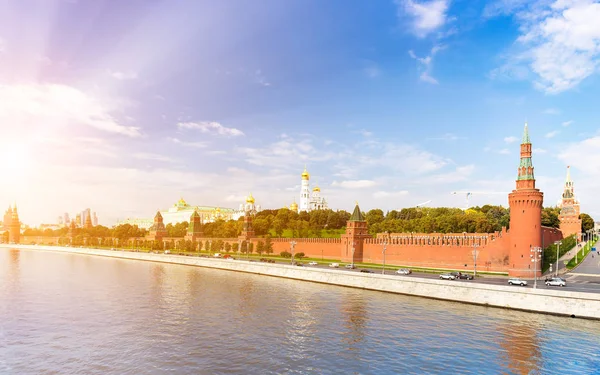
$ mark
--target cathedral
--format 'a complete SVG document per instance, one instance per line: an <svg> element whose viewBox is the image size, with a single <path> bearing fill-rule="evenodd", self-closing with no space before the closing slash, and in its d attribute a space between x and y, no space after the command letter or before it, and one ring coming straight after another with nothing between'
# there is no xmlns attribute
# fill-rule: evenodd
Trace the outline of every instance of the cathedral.
<svg viewBox="0 0 600 375"><path fill-rule="evenodd" d="M566 237L576 233L578 237L580 237L582 221L580 218L580 205L574 194L574 188L570 173L570 168L568 165L567 170L567 175L560 205L561 210L559 215L560 225L560 229L564 237Z"/></svg>
<svg viewBox="0 0 600 375"><path fill-rule="evenodd" d="M290 210L298 212L304 211L309 212L315 210L328 209L327 201L321 195L321 189L316 185L312 190L312 195L311 193L309 181L310 179L310 175L305 167L304 171L301 175L301 187L299 204L295 201L289 206Z"/></svg>

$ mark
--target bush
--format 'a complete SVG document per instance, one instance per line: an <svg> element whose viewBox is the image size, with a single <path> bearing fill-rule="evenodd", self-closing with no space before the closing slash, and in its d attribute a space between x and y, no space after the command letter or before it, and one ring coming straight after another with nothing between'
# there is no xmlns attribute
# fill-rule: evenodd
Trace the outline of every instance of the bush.
<svg viewBox="0 0 600 375"><path fill-rule="evenodd" d="M295 255L296 258L300 259L304 257L305 257L305 253L301 252L297 253Z"/></svg>
<svg viewBox="0 0 600 375"><path fill-rule="evenodd" d="M284 251L280 253L280 256L284 258L291 258L292 254L290 252Z"/></svg>

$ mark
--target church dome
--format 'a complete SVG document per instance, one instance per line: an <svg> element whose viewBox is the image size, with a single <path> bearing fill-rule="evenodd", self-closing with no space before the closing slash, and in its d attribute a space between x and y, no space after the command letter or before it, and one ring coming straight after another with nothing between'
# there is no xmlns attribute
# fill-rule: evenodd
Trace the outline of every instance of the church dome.
<svg viewBox="0 0 600 375"><path fill-rule="evenodd" d="M246 198L246 202L249 203L254 204L255 202L255 200L253 196L252 197L252 193L250 193L250 195Z"/></svg>
<svg viewBox="0 0 600 375"><path fill-rule="evenodd" d="M290 206L290 210L295 211L299 210L298 209L298 204L294 201Z"/></svg>
<svg viewBox="0 0 600 375"><path fill-rule="evenodd" d="M314 189L313 187L313 192L320 192L321 190L317 185Z"/></svg>
<svg viewBox="0 0 600 375"><path fill-rule="evenodd" d="M306 166L302 174L302 176L301 174L303 180L309 180L310 176L306 168Z"/></svg>
<svg viewBox="0 0 600 375"><path fill-rule="evenodd" d="M177 204L179 206L187 206L187 202L182 198L181 197Z"/></svg>

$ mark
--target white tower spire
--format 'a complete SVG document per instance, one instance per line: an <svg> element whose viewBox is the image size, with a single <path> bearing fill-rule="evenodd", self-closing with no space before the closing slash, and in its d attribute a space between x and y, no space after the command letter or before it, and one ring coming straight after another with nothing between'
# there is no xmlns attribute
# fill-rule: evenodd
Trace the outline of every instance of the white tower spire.
<svg viewBox="0 0 600 375"><path fill-rule="evenodd" d="M310 195L309 182L310 176L307 171L306 164L304 170L301 176L302 178L301 184L301 188L299 206L299 212L304 211L309 211L309 205Z"/></svg>

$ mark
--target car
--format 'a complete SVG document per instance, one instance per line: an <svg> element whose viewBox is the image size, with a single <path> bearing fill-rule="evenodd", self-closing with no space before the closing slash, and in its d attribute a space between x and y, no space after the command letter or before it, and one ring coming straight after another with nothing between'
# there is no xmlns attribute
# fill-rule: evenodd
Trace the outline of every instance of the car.
<svg viewBox="0 0 600 375"><path fill-rule="evenodd" d="M216 253L212 256L216 258L221 258L222 257L221 253Z"/></svg>
<svg viewBox="0 0 600 375"><path fill-rule="evenodd" d="M405 275L411 274L413 272L409 269L398 269L396 272L396 274Z"/></svg>
<svg viewBox="0 0 600 375"><path fill-rule="evenodd" d="M548 286L559 286L564 287L566 286L566 282L564 279L557 277L553 277L555 278L547 279L544 283Z"/></svg>
<svg viewBox="0 0 600 375"><path fill-rule="evenodd" d="M528 284L526 280L524 280L517 278L511 278L508 280L508 284L511 285L516 285L525 286Z"/></svg>
<svg viewBox="0 0 600 375"><path fill-rule="evenodd" d="M452 274L448 273L444 274L440 274L439 278L443 280L455 280L456 278L456 276Z"/></svg>
<svg viewBox="0 0 600 375"><path fill-rule="evenodd" d="M331 268L339 268L339 263L330 263L329 266Z"/></svg>
<svg viewBox="0 0 600 375"><path fill-rule="evenodd" d="M345 267L347 269L354 269L356 268L354 264L346 264Z"/></svg>
<svg viewBox="0 0 600 375"><path fill-rule="evenodd" d="M170 254L171 252L169 250L165 250L164 253L165 254Z"/></svg>
<svg viewBox="0 0 600 375"><path fill-rule="evenodd" d="M374 271L367 269L361 269L360 272L363 273L374 273Z"/></svg>
<svg viewBox="0 0 600 375"><path fill-rule="evenodd" d="M319 265L318 264L316 261L312 261L308 263L308 265L313 266Z"/></svg>
<svg viewBox="0 0 600 375"><path fill-rule="evenodd" d="M458 277L459 279L472 280L474 279L474 276L470 274L460 273L459 271L459 275Z"/></svg>

